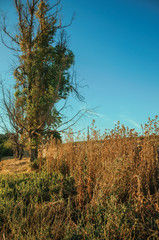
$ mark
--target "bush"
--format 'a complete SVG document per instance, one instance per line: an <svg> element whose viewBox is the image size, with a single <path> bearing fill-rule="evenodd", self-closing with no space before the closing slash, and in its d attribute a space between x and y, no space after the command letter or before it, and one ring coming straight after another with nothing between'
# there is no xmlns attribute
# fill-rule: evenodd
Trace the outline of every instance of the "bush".
<svg viewBox="0 0 159 240"><path fill-rule="evenodd" d="M7 143L9 139L9 136L6 134L0 134L0 160L2 157L9 156L13 156L13 150Z"/></svg>

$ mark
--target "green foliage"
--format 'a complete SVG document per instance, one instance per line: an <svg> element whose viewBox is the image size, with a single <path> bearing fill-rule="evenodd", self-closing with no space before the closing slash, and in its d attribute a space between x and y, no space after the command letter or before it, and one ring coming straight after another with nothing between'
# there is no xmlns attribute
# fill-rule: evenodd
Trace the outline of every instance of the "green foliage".
<svg viewBox="0 0 159 240"><path fill-rule="evenodd" d="M72 203L76 194L76 190L73 178L69 176L65 177L59 174L50 174L46 172L39 173L35 173L22 175L6 176L0 176L0 235L4 235L8 239L29 239L44 239L40 236L52 238L50 237L55 235L54 239L58 239L54 233L53 234L53 229L57 223L57 218L60 217L65 221L66 219L66 211L68 203L68 199L72 199L71 201Z"/></svg>
<svg viewBox="0 0 159 240"><path fill-rule="evenodd" d="M62 120L61 115L56 108L56 103L61 100L67 98L72 90L72 85L69 70L74 62L74 54L67 46L65 32L61 30L60 37L57 31L61 29L61 23L58 23L58 15L49 13L50 7L47 0L41 0L31 6L27 2L25 6L19 1L16 6L19 17L20 15L18 31L16 38L19 41L21 53L19 57L19 65L14 72L14 76L16 81L15 90L15 104L18 111L18 118L25 133L24 135L26 138L26 133L30 133L29 137L31 141L31 148L38 147L39 136L43 136L45 132L58 126ZM33 136L33 132L37 133L37 137ZM29 12L27 17L24 12ZM32 144L32 139L37 143Z"/></svg>
<svg viewBox="0 0 159 240"><path fill-rule="evenodd" d="M27 205L33 202L37 203L41 203L46 201L50 201L53 202L59 198L66 200L65 196L65 192L69 192L69 194L73 194L74 195L76 194L75 187L74 188L70 188L69 185L74 185L73 179L71 177L67 177L63 179L62 176L55 173L54 174L50 174L44 171L40 173L35 173L22 175L12 176L1 176L0 191L0 199L2 200L14 202L16 204L19 200L23 200ZM66 189L71 189L71 191L70 192ZM64 189L63 185L67 188L65 189Z"/></svg>
<svg viewBox="0 0 159 240"><path fill-rule="evenodd" d="M2 157L9 156L13 156L13 151L9 137L7 134L0 134L0 160Z"/></svg>

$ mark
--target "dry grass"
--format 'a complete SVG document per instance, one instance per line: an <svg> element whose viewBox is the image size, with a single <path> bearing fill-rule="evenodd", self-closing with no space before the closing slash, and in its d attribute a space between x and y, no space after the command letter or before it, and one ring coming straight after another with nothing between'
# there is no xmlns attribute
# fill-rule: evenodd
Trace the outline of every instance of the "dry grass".
<svg viewBox="0 0 159 240"><path fill-rule="evenodd" d="M65 144L57 144L52 140L47 146L43 146L46 158L45 167L49 172L61 172L64 176L71 175L75 180L75 184L77 188L77 193L75 201L76 208L83 212L83 216L78 224L78 230L80 225L80 231L76 230L76 234L84 239L159 239L159 148L159 121L157 115L154 120L149 119L148 123L143 126L142 131L143 133L139 135L134 129L127 128L118 122L113 130L107 131L102 135L98 129L97 131L93 121L90 137L79 134L75 140L71 131L66 137ZM90 209L94 209L95 215L94 216ZM44 152L41 150L41 159Z"/></svg>
<svg viewBox="0 0 159 240"><path fill-rule="evenodd" d="M159 163L158 159L159 155L159 136L158 119L156 115L156 118L148 122L143 128L143 134L139 136L135 130L126 128L118 122L112 131L106 131L102 136L93 124L89 140L84 136L78 135L76 139L78 142L73 141L73 136L70 130L65 144L56 144L52 140L49 145L44 147L48 149L45 151L46 159L46 168L50 171L61 171L64 167L63 171L69 172L74 178L77 186L78 195L77 198L78 205L82 207L86 201L94 204L100 201L105 202L106 197L116 193L119 201L123 202L131 199L136 200L136 210L142 207L142 205L147 198L153 195L155 195L158 200L159 174ZM85 141L78 141L81 139Z"/></svg>
<svg viewBox="0 0 159 240"><path fill-rule="evenodd" d="M31 172L30 163L30 159L28 158L24 158L21 160L16 159L12 158L8 157L10 158L5 159L7 158L2 159L2 161L0 163L0 174L8 174L23 173L27 173Z"/></svg>

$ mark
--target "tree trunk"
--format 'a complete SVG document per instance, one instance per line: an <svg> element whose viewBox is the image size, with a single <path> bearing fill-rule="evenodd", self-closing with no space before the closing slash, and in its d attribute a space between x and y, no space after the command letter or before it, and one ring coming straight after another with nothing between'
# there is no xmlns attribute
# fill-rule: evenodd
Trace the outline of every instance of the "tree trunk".
<svg viewBox="0 0 159 240"><path fill-rule="evenodd" d="M19 149L19 160L22 160L24 152L23 146L24 145L20 144Z"/></svg>
<svg viewBox="0 0 159 240"><path fill-rule="evenodd" d="M38 155L38 139L36 134L33 134L30 138L30 162L32 162L37 159Z"/></svg>
<svg viewBox="0 0 159 240"><path fill-rule="evenodd" d="M19 145L16 145L15 150L15 154L14 154L16 159L19 158Z"/></svg>
<svg viewBox="0 0 159 240"><path fill-rule="evenodd" d="M30 162L32 162L37 159L38 155L38 150L36 146L36 148L32 148L31 146L30 153Z"/></svg>

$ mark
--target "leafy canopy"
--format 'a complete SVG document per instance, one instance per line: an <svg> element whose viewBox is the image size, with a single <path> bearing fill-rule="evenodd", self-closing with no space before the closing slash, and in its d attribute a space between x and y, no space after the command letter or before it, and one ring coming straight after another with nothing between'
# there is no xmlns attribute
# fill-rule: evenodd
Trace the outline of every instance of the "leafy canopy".
<svg viewBox="0 0 159 240"><path fill-rule="evenodd" d="M16 80L15 91L17 115L21 125L25 126L29 133L43 134L43 132L55 127L62 121L60 113L56 108L56 103L61 100L67 98L72 88L69 70L74 61L74 56L71 50L68 50L65 32L62 29L58 39L58 31L62 28L61 25L57 18L57 12L50 13L50 7L47 1L43 0L37 1L33 0L31 4L29 1L26 7L19 1L15 0L17 10L19 18L18 33L16 36L16 40L19 44L21 53L19 56L19 66L15 68L14 75Z"/></svg>

